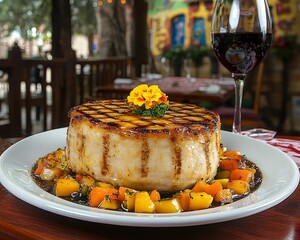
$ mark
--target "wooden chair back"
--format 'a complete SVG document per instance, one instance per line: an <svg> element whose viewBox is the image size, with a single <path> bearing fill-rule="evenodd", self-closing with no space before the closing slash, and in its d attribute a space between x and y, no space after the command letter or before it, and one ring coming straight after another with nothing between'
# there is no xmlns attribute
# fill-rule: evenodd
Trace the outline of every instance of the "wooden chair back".
<svg viewBox="0 0 300 240"><path fill-rule="evenodd" d="M69 86L72 84L67 81L68 77L66 73L66 59L55 59L51 60L43 59L22 59L20 48L14 48L10 51L8 59L0 59L0 70L5 71L8 75L8 82L9 88L7 100L8 114L6 121L0 121L0 137L12 137L27 136L33 134L33 126L36 121L42 121L41 128L39 131L43 131L68 125L67 124L68 120L67 112L73 104L68 101L72 95L68 93L74 91ZM40 69L38 82L33 77L38 77L33 74L37 68Z"/></svg>

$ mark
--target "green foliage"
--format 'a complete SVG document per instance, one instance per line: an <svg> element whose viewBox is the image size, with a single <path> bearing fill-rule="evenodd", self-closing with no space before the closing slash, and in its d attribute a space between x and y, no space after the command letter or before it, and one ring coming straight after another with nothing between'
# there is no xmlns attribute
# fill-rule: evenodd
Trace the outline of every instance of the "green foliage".
<svg viewBox="0 0 300 240"><path fill-rule="evenodd" d="M23 38L28 38L27 31L34 27L38 28L41 24L45 24L45 30L49 30L50 23L51 17L51 0L31 0L33 1L25 0L2 0L0 3L0 25L7 27L7 34L10 34L14 30L18 30Z"/></svg>
<svg viewBox="0 0 300 240"><path fill-rule="evenodd" d="M164 58L169 59L172 65L175 66L179 64L182 64L182 62L185 56L185 52L183 48L181 46L177 46L168 49L162 52L161 57L166 57Z"/></svg>
<svg viewBox="0 0 300 240"><path fill-rule="evenodd" d="M72 19L70 20L72 21L73 33L82 34L87 36L93 34L97 32L96 11L97 5L97 1L93 0L74 0L70 2L71 6Z"/></svg>
<svg viewBox="0 0 300 240"><path fill-rule="evenodd" d="M210 48L199 46L201 47L195 47L194 46L187 48L185 51L185 56L190 59L194 62L196 66L200 66L204 57L206 56L210 56L211 52L211 50Z"/></svg>
<svg viewBox="0 0 300 240"><path fill-rule="evenodd" d="M165 116L164 115L167 110L168 110L169 106L163 103L157 105L152 109L146 109L144 103L142 106L135 109L133 111L134 114L142 116L159 117Z"/></svg>
<svg viewBox="0 0 300 240"><path fill-rule="evenodd" d="M210 56L212 52L210 48L204 47L203 46L195 47L194 46L184 49L180 46L176 46L178 47L172 47L163 51L161 55L161 57L166 57L164 58L169 59L173 66L176 66L176 64L182 64L183 59L186 58L190 58L195 64L197 66L201 65L204 56Z"/></svg>
<svg viewBox="0 0 300 240"><path fill-rule="evenodd" d="M37 28L43 24L45 33L47 31L52 31L51 22L52 0L2 0L0 3L0 25L5 26L6 32L8 36L13 30L18 30L23 38L27 39L33 36L28 35L28 30L32 29L33 27ZM97 6L97 0L71 0L70 2L72 19L72 29L73 33L88 35L92 34L97 32L96 15L95 10Z"/></svg>

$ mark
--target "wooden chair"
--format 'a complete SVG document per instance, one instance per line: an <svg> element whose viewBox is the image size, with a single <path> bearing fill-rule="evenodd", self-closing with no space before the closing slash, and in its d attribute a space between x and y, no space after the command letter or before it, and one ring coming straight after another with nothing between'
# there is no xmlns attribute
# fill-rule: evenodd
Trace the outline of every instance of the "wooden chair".
<svg viewBox="0 0 300 240"><path fill-rule="evenodd" d="M21 96L20 85L21 71L14 71L15 65L20 63L19 59L21 58L21 52L19 48L13 48L9 55L8 59L0 59L0 69L8 76L7 81L9 90L7 94L7 98L5 102L7 104L7 108L8 112L3 115L0 121L0 137L15 137L22 136L21 117Z"/></svg>
<svg viewBox="0 0 300 240"><path fill-rule="evenodd" d="M8 59L0 59L0 70L4 70L8 75L8 80L9 88L7 104L8 110L8 118L4 121L0 122L0 137L12 137L27 136L33 134L33 126L41 118L42 123L39 131L43 131L64 126L66 126L68 121L67 112L74 103L70 103L72 89L68 76L66 68L68 64L65 59L42 60L30 59L22 59L20 48L14 47L10 52ZM39 67L42 71L40 77L40 88L36 91L35 83L32 80L32 69ZM31 113L35 113L34 117ZM72 71L75 65L73 65Z"/></svg>
<svg viewBox="0 0 300 240"><path fill-rule="evenodd" d="M34 121L38 121L42 118L42 131L43 131L61 126L61 114L63 114L63 108L65 101L63 98L62 90L64 77L64 65L65 61L60 59L48 61L49 60L36 60L26 59L24 62L24 72L25 94L23 97L24 104L26 111L26 123L25 134L29 136L32 132ZM32 81L32 69L36 68L41 69L40 76L40 86L36 87L36 83ZM32 117L32 113L35 108L35 113ZM66 112L64 117L67 118Z"/></svg>
<svg viewBox="0 0 300 240"><path fill-rule="evenodd" d="M261 90L263 78L264 67L264 63L260 63L258 67L258 69L256 81L255 92L253 108L243 108L241 109L242 127L251 128L255 128L259 126L259 123L261 119L259 114L260 102ZM219 114L221 119L221 122L224 127L228 126L232 126L233 122L234 114L234 107L221 106L214 109L213 110Z"/></svg>

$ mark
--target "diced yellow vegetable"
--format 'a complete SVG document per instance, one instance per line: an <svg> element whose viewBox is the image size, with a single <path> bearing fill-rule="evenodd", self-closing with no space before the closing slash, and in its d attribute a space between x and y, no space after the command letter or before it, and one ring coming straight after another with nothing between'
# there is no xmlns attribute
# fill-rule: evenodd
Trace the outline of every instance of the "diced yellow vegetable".
<svg viewBox="0 0 300 240"><path fill-rule="evenodd" d="M125 191L125 195L123 203L123 207L128 211L134 211L135 209L135 192L131 191L127 190L129 191Z"/></svg>
<svg viewBox="0 0 300 240"><path fill-rule="evenodd" d="M149 195L148 192L144 191L140 191L142 192L137 192L135 196L135 212L140 213L153 213L155 209L155 206L152 200L151 200Z"/></svg>
<svg viewBox="0 0 300 240"><path fill-rule="evenodd" d="M194 210L205 209L209 207L213 200L213 197L210 195L204 192L191 192L190 195L190 199L189 210Z"/></svg>
<svg viewBox="0 0 300 240"><path fill-rule="evenodd" d="M113 210L117 210L120 209L121 202L115 199L110 199L109 197L105 197L104 199L99 206L101 208Z"/></svg>
<svg viewBox="0 0 300 240"><path fill-rule="evenodd" d="M256 169L248 167L246 167L246 170L251 171L254 175L256 173Z"/></svg>
<svg viewBox="0 0 300 240"><path fill-rule="evenodd" d="M55 153L55 158L58 159L63 159L65 156L65 151L64 150L59 148L59 150L58 148L56 152Z"/></svg>
<svg viewBox="0 0 300 240"><path fill-rule="evenodd" d="M215 179L224 179L229 178L230 174L230 171L224 171L226 170L217 172L217 175L216 173Z"/></svg>
<svg viewBox="0 0 300 240"><path fill-rule="evenodd" d="M247 193L250 189L250 184L244 181L240 180L231 180L227 183L226 188L233 190L233 192L241 195Z"/></svg>
<svg viewBox="0 0 300 240"><path fill-rule="evenodd" d="M221 179L216 179L210 182L213 183L217 182L221 183L222 187L225 188L229 180L228 178L225 178Z"/></svg>
<svg viewBox="0 0 300 240"><path fill-rule="evenodd" d="M76 180L72 179L58 179L56 183L55 191L55 195L58 196L64 197L69 196L74 192L78 192L80 188L80 185Z"/></svg>
<svg viewBox="0 0 300 240"><path fill-rule="evenodd" d="M83 185L91 187L92 186L93 186L95 182L94 178L93 178L90 176L85 176L85 175L80 179L80 183Z"/></svg>
<svg viewBox="0 0 300 240"><path fill-rule="evenodd" d="M177 213L182 211L181 206L178 199L174 198L172 199L166 199L155 201L154 202L155 208L155 212L160 213Z"/></svg>
<svg viewBox="0 0 300 240"><path fill-rule="evenodd" d="M230 189L223 189L219 191L218 191L214 197L214 201L222 203L229 203L233 201L232 197L232 193Z"/></svg>

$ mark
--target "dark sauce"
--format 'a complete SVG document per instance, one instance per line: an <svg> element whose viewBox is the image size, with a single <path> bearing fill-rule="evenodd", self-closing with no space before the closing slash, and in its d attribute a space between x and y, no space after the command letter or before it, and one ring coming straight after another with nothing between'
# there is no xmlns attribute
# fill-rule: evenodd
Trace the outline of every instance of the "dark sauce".
<svg viewBox="0 0 300 240"><path fill-rule="evenodd" d="M244 198L258 189L261 184L263 178L262 173L258 167L244 156L243 155L243 159L241 160L246 167L252 168L256 170L254 177L254 182L253 180L250 184L250 191L245 194L241 195L235 194L237 195L233 195L233 202L237 201L243 198ZM41 188L47 192L51 194L55 195L54 193L55 181L48 181L42 180L38 175L37 177L34 173L37 167L37 163L33 166L31 174L36 184ZM84 191L81 190L80 192L75 192L68 197L59 197L69 201L82 205L87 206L89 206L88 194ZM161 198L163 199L172 198L177 193L171 192L160 192ZM213 201L211 207L217 207L225 204L223 204ZM71 172L67 174L73 178L77 177L75 172Z"/></svg>

